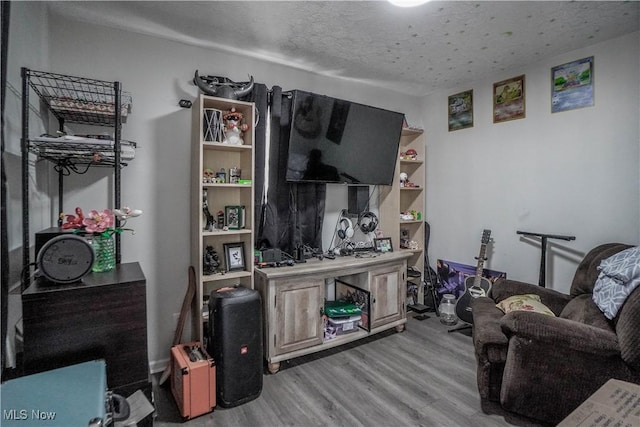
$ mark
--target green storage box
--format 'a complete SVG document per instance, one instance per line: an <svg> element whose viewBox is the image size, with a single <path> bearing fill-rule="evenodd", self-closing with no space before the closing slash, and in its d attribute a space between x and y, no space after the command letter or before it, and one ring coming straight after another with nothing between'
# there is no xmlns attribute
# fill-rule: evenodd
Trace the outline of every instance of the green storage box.
<svg viewBox="0 0 640 427"><path fill-rule="evenodd" d="M325 313L328 317L333 318L345 317L361 315L362 311L359 307L352 303L341 301L325 301Z"/></svg>

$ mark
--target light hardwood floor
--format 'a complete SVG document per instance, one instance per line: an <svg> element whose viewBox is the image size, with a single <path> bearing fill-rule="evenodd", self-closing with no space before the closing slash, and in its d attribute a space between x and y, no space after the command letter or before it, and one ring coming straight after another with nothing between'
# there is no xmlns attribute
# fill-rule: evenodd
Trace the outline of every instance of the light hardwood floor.
<svg viewBox="0 0 640 427"><path fill-rule="evenodd" d="M183 423L171 394L169 386L154 387L157 412L154 426L215 427L238 426L423 426L541 426L532 422L500 413L497 409L487 409L490 415L483 412L476 384L476 365L470 330L450 333L447 326L441 324L434 313L429 313L430 318L423 321L416 320L410 312L406 330L400 333L390 331L333 349L283 362L277 375L264 375L263 391L257 399L234 408L217 408L213 412Z"/></svg>

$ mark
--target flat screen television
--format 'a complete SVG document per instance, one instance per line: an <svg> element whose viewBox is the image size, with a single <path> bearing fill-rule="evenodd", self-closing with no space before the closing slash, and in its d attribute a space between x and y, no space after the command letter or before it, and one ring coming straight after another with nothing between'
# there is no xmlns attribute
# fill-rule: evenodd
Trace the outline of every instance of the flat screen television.
<svg viewBox="0 0 640 427"><path fill-rule="evenodd" d="M371 185L389 185L393 183L404 116L400 113L304 91L294 90L293 95L292 117L288 151L286 181L292 182L341 183Z"/></svg>

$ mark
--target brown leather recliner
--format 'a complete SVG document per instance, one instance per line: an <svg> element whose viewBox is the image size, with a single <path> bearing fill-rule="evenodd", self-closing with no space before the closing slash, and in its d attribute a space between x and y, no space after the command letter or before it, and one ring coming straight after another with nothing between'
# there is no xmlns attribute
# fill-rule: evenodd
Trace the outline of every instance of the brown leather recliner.
<svg viewBox="0 0 640 427"><path fill-rule="evenodd" d="M480 396L484 400L499 402L502 409L547 423L557 424L609 379L614 378L640 384L640 286L630 294L613 320L608 320L592 299L593 288L599 273L597 268L602 260L632 246L615 243L599 245L588 253L578 267L572 283L569 295L535 285L512 280L501 280L494 284L488 297L478 298L472 301L473 324L473 339L477 362L477 379ZM509 297L524 294L540 295L541 302L551 309L557 317L529 311L515 311L505 314L495 304Z"/></svg>

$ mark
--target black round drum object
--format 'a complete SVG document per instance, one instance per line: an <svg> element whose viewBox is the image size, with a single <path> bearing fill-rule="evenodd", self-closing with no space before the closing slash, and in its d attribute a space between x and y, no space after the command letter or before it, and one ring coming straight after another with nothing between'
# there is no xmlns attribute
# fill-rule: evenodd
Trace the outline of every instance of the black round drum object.
<svg viewBox="0 0 640 427"><path fill-rule="evenodd" d="M85 238L74 235L60 235L46 242L37 254L37 267L40 273L51 282L63 284L77 282L90 272L95 258L94 250Z"/></svg>
<svg viewBox="0 0 640 427"><path fill-rule="evenodd" d="M223 407L233 407L255 399L261 394L263 382L263 343L262 304L260 294L255 290L243 287L233 287L220 289L211 293L209 303L209 334L208 351L215 361L216 367L216 375L217 403Z"/></svg>

